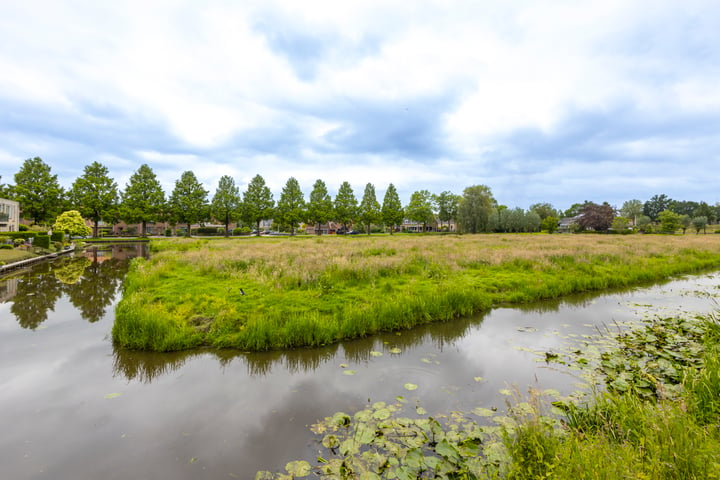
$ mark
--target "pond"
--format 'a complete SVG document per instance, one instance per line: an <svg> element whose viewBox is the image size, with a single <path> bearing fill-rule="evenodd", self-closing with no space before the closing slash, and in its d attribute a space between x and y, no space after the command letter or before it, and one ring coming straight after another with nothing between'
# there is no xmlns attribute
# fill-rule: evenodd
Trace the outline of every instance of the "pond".
<svg viewBox="0 0 720 480"><path fill-rule="evenodd" d="M688 276L658 285L592 296L579 296L515 308L499 308L480 316L314 349L252 354L235 351L198 351L163 354L115 350L110 335L119 288L131 257L146 254L143 245L102 247L0 280L0 421L3 427L0 450L4 479L144 478L191 479L253 478L256 470L282 470L287 461L314 457L316 440L307 426L338 411L352 412L378 401L392 402L399 396L433 414L482 407L504 409L506 397L498 392L515 385L522 392L533 386L571 392L581 380L571 371L544 363L542 352L556 352L602 329L656 315L668 316L679 312L707 312L715 309L720 274Z"/></svg>

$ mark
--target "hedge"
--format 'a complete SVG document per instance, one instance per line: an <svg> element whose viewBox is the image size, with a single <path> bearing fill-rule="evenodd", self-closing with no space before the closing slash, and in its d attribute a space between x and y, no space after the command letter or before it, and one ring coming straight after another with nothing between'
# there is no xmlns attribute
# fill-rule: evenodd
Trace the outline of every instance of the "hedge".
<svg viewBox="0 0 720 480"><path fill-rule="evenodd" d="M44 235L40 234L35 236L33 243L34 246L43 248L48 249L50 248L50 243L51 237L47 235Z"/></svg>

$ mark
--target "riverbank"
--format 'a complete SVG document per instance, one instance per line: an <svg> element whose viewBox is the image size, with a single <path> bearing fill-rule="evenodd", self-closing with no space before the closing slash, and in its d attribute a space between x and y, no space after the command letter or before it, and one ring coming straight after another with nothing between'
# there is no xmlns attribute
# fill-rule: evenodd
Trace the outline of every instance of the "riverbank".
<svg viewBox="0 0 720 480"><path fill-rule="evenodd" d="M405 236L292 238L229 240L176 239L152 241L151 247L155 252L150 260L136 259L124 283L124 296L117 308L112 337L117 344L131 349L167 351L203 346L230 347L253 351L323 345L385 331L402 330L424 323L443 321L492 308L497 305L560 297L571 293L626 287L720 266L720 238L710 236L502 235Z"/></svg>
<svg viewBox="0 0 720 480"><path fill-rule="evenodd" d="M0 255L0 277L15 270L28 267L37 263L54 259L61 255L65 255L74 252L73 248L70 249L62 250L57 252L41 254L32 253L27 251L0 250L0 252L11 252L11 255Z"/></svg>

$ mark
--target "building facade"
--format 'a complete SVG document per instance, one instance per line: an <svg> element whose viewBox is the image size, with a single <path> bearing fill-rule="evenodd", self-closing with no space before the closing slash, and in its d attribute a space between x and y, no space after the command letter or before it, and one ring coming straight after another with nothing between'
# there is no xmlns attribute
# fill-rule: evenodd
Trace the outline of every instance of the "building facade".
<svg viewBox="0 0 720 480"><path fill-rule="evenodd" d="M19 215L20 211L19 203L15 201L6 199L0 199L0 232L6 232L17 231L19 227L20 221Z"/></svg>

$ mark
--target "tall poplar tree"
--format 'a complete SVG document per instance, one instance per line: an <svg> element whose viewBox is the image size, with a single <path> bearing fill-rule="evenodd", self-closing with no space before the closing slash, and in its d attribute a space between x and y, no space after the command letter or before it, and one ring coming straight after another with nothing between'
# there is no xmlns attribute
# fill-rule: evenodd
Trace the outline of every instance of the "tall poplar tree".
<svg viewBox="0 0 720 480"><path fill-rule="evenodd" d="M309 223L317 224L316 235L322 234L321 227L322 224L329 221L333 215L333 202L327 190L326 184L319 178L315 183L311 192L307 206L307 211L306 216Z"/></svg>
<svg viewBox="0 0 720 480"><path fill-rule="evenodd" d="M396 226L402 223L404 215L404 211L394 184L390 183L387 189L383 200L383 204L381 210L381 215L382 221L385 225L390 227L390 233L393 234Z"/></svg>
<svg viewBox="0 0 720 480"><path fill-rule="evenodd" d="M71 188L69 196L72 204L84 218L88 218L93 221L93 236L98 237L98 225L101 220L116 221L118 213L118 191L116 182L110 178L108 169L98 162L94 162L85 167L83 175L77 178Z"/></svg>
<svg viewBox="0 0 720 480"><path fill-rule="evenodd" d="M36 223L42 223L54 218L62 208L64 193L58 182L57 175L51 175L51 167L45 163L39 156L31 159L26 159L20 169L15 175L14 199L19 202L23 218L30 218Z"/></svg>
<svg viewBox="0 0 720 480"><path fill-rule="evenodd" d="M275 204L272 193L266 185L262 176L258 174L252 179L243 195L242 214L242 218L248 223L255 224L258 237L260 234L260 223L262 220L272 218L273 214L273 208Z"/></svg>
<svg viewBox="0 0 720 480"><path fill-rule="evenodd" d="M293 176L287 182L281 193L276 210L277 213L276 218L284 225L289 225L291 235L294 235L296 226L305 219L306 215L304 198L298 182Z"/></svg>
<svg viewBox="0 0 720 480"><path fill-rule="evenodd" d="M120 208L120 216L128 224L141 223L141 236L147 236L147 222L155 222L161 219L166 208L165 194L154 172L147 164L142 164L130 178L123 193Z"/></svg>
<svg viewBox="0 0 720 480"><path fill-rule="evenodd" d="M348 225L352 223L357 216L358 210L357 200L355 196L352 188L349 182L345 181L341 185L334 202L334 215L336 220L343 225L344 234L348 232Z"/></svg>
<svg viewBox="0 0 720 480"><path fill-rule="evenodd" d="M371 225L377 223L381 220L381 208L376 198L375 188L372 183L368 183L365 188L362 200L359 209L359 218L366 226L368 235L371 235Z"/></svg>
<svg viewBox="0 0 720 480"><path fill-rule="evenodd" d="M227 175L220 177L219 183L211 203L211 213L216 219L222 221L225 227L225 237L229 236L229 225L239 214L241 199L239 189L235 184L234 179Z"/></svg>
<svg viewBox="0 0 720 480"><path fill-rule="evenodd" d="M191 236L191 225L199 222L205 219L207 215L207 199L208 191L204 189L192 171L186 171L181 175L180 179L176 181L174 190L171 194L169 201L170 212L175 221L180 224L187 224L187 229L186 236Z"/></svg>
<svg viewBox="0 0 720 480"><path fill-rule="evenodd" d="M436 196L435 200L438 210L438 217L442 226L442 222L447 222L449 227L449 221L457 219L459 200L460 202L460 196L456 195L449 191L444 191Z"/></svg>

